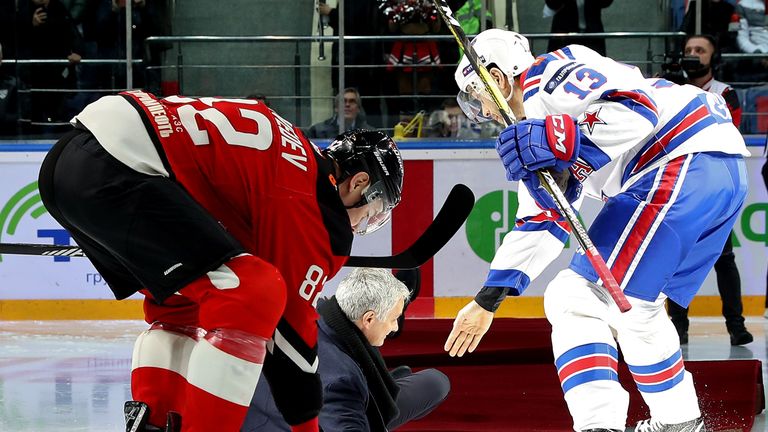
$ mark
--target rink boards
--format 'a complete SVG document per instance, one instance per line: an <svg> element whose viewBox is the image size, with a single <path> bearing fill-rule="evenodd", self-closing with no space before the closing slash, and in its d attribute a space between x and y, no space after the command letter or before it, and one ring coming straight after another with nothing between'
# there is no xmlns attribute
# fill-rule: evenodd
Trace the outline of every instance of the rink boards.
<svg viewBox="0 0 768 432"><path fill-rule="evenodd" d="M419 301L409 310L412 314L426 316L450 316L482 286L494 252L506 232L513 226L516 207L516 185L506 181L491 142L472 142L412 140L401 143L406 166L406 180L403 203L395 210L391 224L370 236L357 238L353 251L354 255L385 255L403 250L420 233L438 211L451 187L458 182L468 185L476 194L476 205L467 222L435 259L422 268L423 285ZM80 258L15 256L6 254L0 257L0 319L44 319L72 317L109 319L141 317L139 301L112 302L111 292L87 259ZM46 243L69 244L69 236L50 216L42 205L36 183L39 166L51 143L0 143L0 243ZM748 141L755 156L746 160L751 183L748 198L734 229L735 251L740 272L746 312L751 314L761 313L766 284L768 198L760 172L765 159L762 155L765 137L749 137ZM501 314L509 316L542 316L541 296L546 285L556 272L567 265L575 247L572 240L557 260L533 283L524 296L504 303ZM720 307L714 277L710 274L692 308L692 314L718 315ZM587 200L582 210L582 219L588 225L599 208L600 202ZM326 284L326 293L332 293L340 276Z"/></svg>

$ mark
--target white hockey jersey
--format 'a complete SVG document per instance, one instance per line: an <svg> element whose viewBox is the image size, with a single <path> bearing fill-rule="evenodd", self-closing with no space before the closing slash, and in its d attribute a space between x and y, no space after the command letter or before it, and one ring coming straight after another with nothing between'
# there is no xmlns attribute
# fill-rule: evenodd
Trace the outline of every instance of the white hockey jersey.
<svg viewBox="0 0 768 432"><path fill-rule="evenodd" d="M644 174L681 155L702 152L748 155L744 140L732 123L731 115L723 98L690 85L679 86L662 79L646 79L636 67L614 61L580 45L572 45L538 57L521 78L526 118L543 118L548 115L566 113L577 119L581 135L579 158L569 171L583 183L582 197L573 204L577 210L584 196L605 200L621 192ZM518 190L519 205L516 228L507 234L492 262L485 286L510 288L509 295L518 295L560 254L569 235L569 226L558 214L540 209L521 184Z"/></svg>

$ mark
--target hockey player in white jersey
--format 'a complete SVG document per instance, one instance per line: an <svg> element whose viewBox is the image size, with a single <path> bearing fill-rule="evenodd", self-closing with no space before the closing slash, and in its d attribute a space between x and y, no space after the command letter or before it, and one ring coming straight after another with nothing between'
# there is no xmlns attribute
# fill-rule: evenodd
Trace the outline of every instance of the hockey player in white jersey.
<svg viewBox="0 0 768 432"><path fill-rule="evenodd" d="M496 144L509 180L521 180L516 228L507 234L495 257L482 291L459 312L444 348L453 356L473 351L491 324L494 311L507 295L519 295L561 252L570 230L552 200L539 184L535 170L548 169L558 178L568 200L577 210L585 196L605 201L588 233L633 307L623 314L607 293L582 250L577 252L569 265L550 282L544 295L545 312L552 326L552 341L556 368L576 431L624 431L629 397L618 381L618 347L652 415L638 424L636 432L701 432L705 430L691 374L685 369L676 332L663 307L667 297L687 307L720 253L746 195L745 145L722 98L691 86L678 86L664 80L644 78L638 69L602 56L584 46L572 45L533 59L526 39L517 33L493 29L477 35L472 44L520 122L504 129ZM478 121L502 118L476 73L464 57L454 74L460 89L458 99L468 115Z"/></svg>

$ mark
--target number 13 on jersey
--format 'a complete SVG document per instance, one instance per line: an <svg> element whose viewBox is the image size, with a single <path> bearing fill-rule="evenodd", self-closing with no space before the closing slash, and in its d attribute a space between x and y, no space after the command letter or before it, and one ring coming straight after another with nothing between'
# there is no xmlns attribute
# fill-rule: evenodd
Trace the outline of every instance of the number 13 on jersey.
<svg viewBox="0 0 768 432"><path fill-rule="evenodd" d="M578 80L578 84L575 84L569 81L564 84L564 91L575 95L580 99L585 99L590 92L603 86L607 81L606 77L602 74L590 68L583 67L574 72L574 77Z"/></svg>

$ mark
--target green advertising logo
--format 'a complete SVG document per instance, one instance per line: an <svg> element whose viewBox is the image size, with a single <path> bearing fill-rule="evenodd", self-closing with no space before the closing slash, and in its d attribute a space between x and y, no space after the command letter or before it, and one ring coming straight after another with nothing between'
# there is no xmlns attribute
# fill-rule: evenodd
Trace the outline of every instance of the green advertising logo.
<svg viewBox="0 0 768 432"><path fill-rule="evenodd" d="M498 190L489 193L478 199L466 222L466 235L469 246L476 255L487 262L491 262L505 235L514 228L516 214L518 207L518 197L515 191ZM742 247L742 241L761 243L768 247L768 203L762 202L755 202L744 206L731 234L734 247ZM583 226L588 227L582 218L581 213L577 215ZM570 240L565 243L565 248L570 247ZM743 240L739 238L738 232L740 228Z"/></svg>
<svg viewBox="0 0 768 432"><path fill-rule="evenodd" d="M746 240L763 243L768 247L768 203L754 203L744 206L742 210L741 221L742 234ZM762 221L763 232L757 232L752 226L752 218L757 214L757 221ZM741 243L734 233L732 233L733 242L735 247L741 246Z"/></svg>
<svg viewBox="0 0 768 432"><path fill-rule="evenodd" d="M20 222L28 213L32 218L36 219L47 212L46 208L43 206L39 192L37 182L35 181L27 185L13 195L7 203L0 210L0 242L3 234L14 235ZM2 262L2 257L0 254L0 262Z"/></svg>
<svg viewBox="0 0 768 432"><path fill-rule="evenodd" d="M490 263L505 234L513 229L518 205L517 193L513 191L498 190L487 194L478 199L466 222L466 233L468 244L477 256Z"/></svg>

